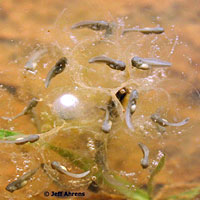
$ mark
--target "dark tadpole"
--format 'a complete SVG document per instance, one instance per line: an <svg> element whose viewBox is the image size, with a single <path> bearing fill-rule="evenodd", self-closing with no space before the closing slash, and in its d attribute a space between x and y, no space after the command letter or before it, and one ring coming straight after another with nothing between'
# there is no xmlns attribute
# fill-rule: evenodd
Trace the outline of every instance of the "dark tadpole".
<svg viewBox="0 0 200 200"><path fill-rule="evenodd" d="M105 30L109 28L109 23L105 21L94 21L90 20L88 21L83 21L75 24L70 28L74 29L87 28L98 31L103 30Z"/></svg>
<svg viewBox="0 0 200 200"><path fill-rule="evenodd" d="M160 27L156 27L152 28L147 27L145 28L134 28L124 29L122 33L123 36L125 33L132 32L139 32L145 34L160 34L164 32L164 28Z"/></svg>
<svg viewBox="0 0 200 200"><path fill-rule="evenodd" d="M85 172L77 174L69 172L68 172L66 168L58 162L57 161L53 161L51 164L52 168L56 170L61 173L74 178L82 178L88 175L90 172L89 170Z"/></svg>
<svg viewBox="0 0 200 200"><path fill-rule="evenodd" d="M188 123L188 122L190 118L188 117L183 120L183 121L175 123L168 122L166 119L161 118L161 116L159 114L155 113L156 114L152 114L151 117L152 121L159 124L159 125L164 127L167 126L172 126L177 127L182 126Z"/></svg>
<svg viewBox="0 0 200 200"><path fill-rule="evenodd" d="M98 184L94 181L93 181L89 184L88 189L89 190L95 193L98 193L100 189Z"/></svg>
<svg viewBox="0 0 200 200"><path fill-rule="evenodd" d="M33 135L30 135L25 137L19 138L15 140L0 140L0 143L12 144L21 145L28 143L28 142L33 143L39 140L39 135L35 135L37 134Z"/></svg>
<svg viewBox="0 0 200 200"><path fill-rule="evenodd" d="M34 97L34 98L31 99L31 100L21 113L20 113L15 116L10 118L8 117L1 117L2 119L11 121L15 119L24 115L30 114L31 113L33 108L37 106L37 105L40 100Z"/></svg>
<svg viewBox="0 0 200 200"><path fill-rule="evenodd" d="M125 87L121 88L118 92L117 90L116 96L121 103L122 103L122 102L128 93L129 92L127 88Z"/></svg>
<svg viewBox="0 0 200 200"><path fill-rule="evenodd" d="M113 121L118 117L117 105L116 105L115 101L111 100L113 99L111 97L106 106L107 107L100 108L105 111L105 117L101 128L104 133L109 133L111 130Z"/></svg>
<svg viewBox="0 0 200 200"><path fill-rule="evenodd" d="M106 56L103 55L101 56L94 57L89 60L89 63L104 63L109 66L109 67L113 69L122 71L125 70L126 66L126 65L123 61L117 60L115 60Z"/></svg>
<svg viewBox="0 0 200 200"><path fill-rule="evenodd" d="M13 192L22 188L27 184L29 179L36 173L39 168L40 167L38 167L34 169L29 171L20 177L15 181L14 181L7 185L5 189L10 192L12 193Z"/></svg>
<svg viewBox="0 0 200 200"><path fill-rule="evenodd" d="M170 62L157 59L153 58L143 58L136 56L131 59L132 66L138 68L138 69L147 70L151 69L153 67L170 67L172 64Z"/></svg>
<svg viewBox="0 0 200 200"><path fill-rule="evenodd" d="M86 21L82 21L73 25L71 28L72 29L77 29L86 28L96 31L100 31L105 30L105 37L109 36L110 35L113 33L113 29L116 27L116 23L112 22L100 21L95 21L90 20Z"/></svg>
<svg viewBox="0 0 200 200"><path fill-rule="evenodd" d="M112 127L112 121L110 119L110 114L108 108L106 108L105 111L106 112L104 121L102 125L102 131L105 133L109 133Z"/></svg>
<svg viewBox="0 0 200 200"><path fill-rule="evenodd" d="M141 149L143 153L143 157L144 156L141 160L141 165L143 169L147 168L149 165L149 150L147 146L141 143L138 144Z"/></svg>
<svg viewBox="0 0 200 200"><path fill-rule="evenodd" d="M125 116L126 123L128 127L131 131L134 131L134 128L131 120L131 116L132 116L136 109L136 102L138 98L138 94L137 90L132 90L132 91L129 98L127 107L126 108L126 118Z"/></svg>
<svg viewBox="0 0 200 200"><path fill-rule="evenodd" d="M42 162L41 167L44 172L55 185L61 188L67 190L65 189L69 189L69 186L65 185L60 182L60 180L59 180L50 173L51 169L52 168L48 165L44 163L43 164Z"/></svg>
<svg viewBox="0 0 200 200"><path fill-rule="evenodd" d="M52 78L53 78L64 71L65 68L67 63L67 59L68 58L64 57L60 59L59 59L52 69L48 72L45 82L45 87L47 88L49 85Z"/></svg>

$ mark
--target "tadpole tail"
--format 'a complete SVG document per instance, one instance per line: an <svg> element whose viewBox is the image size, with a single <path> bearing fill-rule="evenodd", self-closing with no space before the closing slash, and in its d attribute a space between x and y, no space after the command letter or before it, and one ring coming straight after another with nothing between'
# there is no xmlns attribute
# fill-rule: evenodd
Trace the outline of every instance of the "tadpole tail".
<svg viewBox="0 0 200 200"><path fill-rule="evenodd" d="M138 29L134 28L129 28L131 29L125 29L123 30L121 35L124 35L129 32L139 32Z"/></svg>
<svg viewBox="0 0 200 200"><path fill-rule="evenodd" d="M2 140L0 140L0 143L9 144L14 144L16 142L14 141Z"/></svg>
<svg viewBox="0 0 200 200"><path fill-rule="evenodd" d="M168 67L172 66L172 62L171 64L170 62L157 59L151 58L144 58L142 59L144 62L145 63L152 66L157 66Z"/></svg>
<svg viewBox="0 0 200 200"><path fill-rule="evenodd" d="M44 172L53 183L59 187L66 190L66 189L70 189L69 188L67 185L63 185L63 184L59 182L60 181L56 179L49 171L50 171L50 167L46 164L45 163L41 163L41 167Z"/></svg>
<svg viewBox="0 0 200 200"><path fill-rule="evenodd" d="M77 23L71 26L71 29L78 29L90 26L94 24L96 22L92 21L83 21L78 23Z"/></svg>
<svg viewBox="0 0 200 200"><path fill-rule="evenodd" d="M167 122L168 126L172 126L177 127L182 126L188 123L188 122L190 118L189 117L180 122L176 123L172 123L168 122L168 124Z"/></svg>
<svg viewBox="0 0 200 200"><path fill-rule="evenodd" d="M55 71L53 69L49 71L45 80L45 88L49 88L48 87L52 78L55 76L53 72Z"/></svg>
<svg viewBox="0 0 200 200"><path fill-rule="evenodd" d="M83 27L83 25L79 23L80 24L75 24L71 26L71 29L78 29Z"/></svg>
<svg viewBox="0 0 200 200"><path fill-rule="evenodd" d="M6 117L4 116L0 117L0 118L4 120L11 121L17 119L19 117L23 116L24 114L24 112L22 112L13 117Z"/></svg>
<svg viewBox="0 0 200 200"><path fill-rule="evenodd" d="M24 114L25 113L23 111L10 119L14 120L24 115Z"/></svg>
<svg viewBox="0 0 200 200"><path fill-rule="evenodd" d="M130 112L127 111L126 114L125 120L128 127L132 132L135 130L131 120L131 116Z"/></svg>
<svg viewBox="0 0 200 200"><path fill-rule="evenodd" d="M88 171L81 173L77 174L66 171L65 171L64 175L65 174L69 176L75 178L79 178L77 179L82 178L83 178L87 176L90 172L89 169Z"/></svg>
<svg viewBox="0 0 200 200"><path fill-rule="evenodd" d="M28 61L25 65L24 68L27 70L34 71L36 66L34 66L38 64L37 63L44 54L48 52L49 51L45 48L46 49L41 49L37 51L34 52L30 57Z"/></svg>
<svg viewBox="0 0 200 200"><path fill-rule="evenodd" d="M99 56L91 58L88 62L91 63L93 63L98 62L96 63L101 62L108 64L112 63L111 62L111 59L107 57L103 56Z"/></svg>

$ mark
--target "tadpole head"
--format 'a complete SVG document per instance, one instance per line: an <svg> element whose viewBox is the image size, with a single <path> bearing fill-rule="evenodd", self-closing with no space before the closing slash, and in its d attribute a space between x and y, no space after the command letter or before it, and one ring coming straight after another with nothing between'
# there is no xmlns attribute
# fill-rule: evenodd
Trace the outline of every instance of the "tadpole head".
<svg viewBox="0 0 200 200"><path fill-rule="evenodd" d="M151 119L155 122L160 118L159 114L152 114L151 117Z"/></svg>
<svg viewBox="0 0 200 200"><path fill-rule="evenodd" d="M63 63L67 64L67 62L68 62L66 57L62 57L59 61Z"/></svg>
<svg viewBox="0 0 200 200"><path fill-rule="evenodd" d="M92 181L88 187L88 190L93 191L91 192L97 193L100 189L98 185L95 181Z"/></svg>
<svg viewBox="0 0 200 200"><path fill-rule="evenodd" d="M66 57L61 57L63 58L60 58L56 64L56 66L65 66L68 62Z"/></svg>
<svg viewBox="0 0 200 200"><path fill-rule="evenodd" d="M144 159L141 160L141 165L143 169L149 168L148 167L149 165L148 160Z"/></svg>
<svg viewBox="0 0 200 200"><path fill-rule="evenodd" d="M56 168L59 164L60 166L59 162L53 161L52 163L51 161L51 166L53 169L57 169Z"/></svg>
<svg viewBox="0 0 200 200"><path fill-rule="evenodd" d="M136 56L131 59L131 63L133 67L138 67L143 64L142 59L140 57Z"/></svg>
<svg viewBox="0 0 200 200"><path fill-rule="evenodd" d="M122 61L118 61L118 69L122 71L125 70L126 66L126 64Z"/></svg>
<svg viewBox="0 0 200 200"><path fill-rule="evenodd" d="M13 192L18 189L17 188L15 185L9 184L5 189L10 192L12 193Z"/></svg>
<svg viewBox="0 0 200 200"><path fill-rule="evenodd" d="M132 90L131 94L130 95L130 101L134 100L135 98L135 100L138 99L139 95L137 91L138 90Z"/></svg>
<svg viewBox="0 0 200 200"><path fill-rule="evenodd" d="M62 57L62 59L61 57L55 65L52 71L52 77L50 78L52 78L56 75L61 73L62 71L63 73L63 69L64 70L67 63L67 58L66 57Z"/></svg>
<svg viewBox="0 0 200 200"><path fill-rule="evenodd" d="M30 135L30 139L29 142L33 143L34 142L38 140L39 140L39 135L35 135L37 134L33 135Z"/></svg>

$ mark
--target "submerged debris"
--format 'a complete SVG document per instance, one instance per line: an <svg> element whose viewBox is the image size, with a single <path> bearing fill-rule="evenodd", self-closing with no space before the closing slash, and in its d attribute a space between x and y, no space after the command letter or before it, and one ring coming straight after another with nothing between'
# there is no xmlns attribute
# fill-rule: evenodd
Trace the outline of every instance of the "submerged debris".
<svg viewBox="0 0 200 200"><path fill-rule="evenodd" d="M126 65L124 62L117 60L115 60L106 56L96 56L98 57L91 58L89 61L89 63L103 63L107 64L110 68L123 71L124 69L125 71Z"/></svg>
<svg viewBox="0 0 200 200"><path fill-rule="evenodd" d="M189 117L180 122L175 123L171 123L169 122L165 119L161 118L159 114L152 114L151 117L152 121L159 124L160 125L164 127L167 126L173 126L175 127L182 126L188 123L189 119L190 119Z"/></svg>

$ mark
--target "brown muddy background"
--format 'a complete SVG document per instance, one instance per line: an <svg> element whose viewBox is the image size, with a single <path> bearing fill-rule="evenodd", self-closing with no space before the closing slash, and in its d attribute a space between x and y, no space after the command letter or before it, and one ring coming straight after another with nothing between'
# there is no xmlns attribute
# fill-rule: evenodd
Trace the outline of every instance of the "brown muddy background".
<svg viewBox="0 0 200 200"><path fill-rule="evenodd" d="M137 145L140 140L151 149L150 162L158 161L158 151L164 152L167 156L165 168L156 178L156 183L161 184L164 188L162 192L163 196L175 193L177 186L180 190L200 184L200 138L199 134L200 122L200 79L199 74L200 26L199 22L200 16L200 0L161 1L141 0L97 0L36 0L32 1L18 0L0 1L0 82L1 86L0 93L0 116L13 116L22 111L26 104L34 95L45 99L36 112L44 112L39 117L43 131L53 127L52 122L53 117L47 117L50 105L60 93L73 90L73 79L79 80L77 73L81 71L81 81L90 86L119 87L127 78L128 74L116 75L116 79L112 83L113 72L106 68L100 69L100 66L89 67L94 70L88 72L85 68L75 69L77 65L86 66L89 58L104 52L126 62L130 70L130 75L138 78L150 76L151 73L158 77L156 84L143 86L144 82L140 80L138 88L141 93L138 103L138 109L134 116L137 132L130 136L124 123L115 125L116 129L113 134L108 150L109 165L111 169L119 172L123 176L134 182L136 186L144 186L148 179L149 171L153 168L152 163L149 170L142 170L140 163L142 155ZM35 146L30 146L21 147L9 145L0 145L0 166L1 170L0 183L1 199L45 199L43 191L60 190L40 171L36 178L24 188L11 195L4 189L8 183L24 172L38 166L42 158L41 154L49 157L44 158L51 160L55 158L50 152L42 152ZM89 91L90 103L84 102L84 111L88 125L92 122L91 133L84 131L75 138L73 130L67 133L70 138L64 137L69 142L63 143L63 137L50 140L55 144L65 145L69 148L81 151L87 151L82 143L83 139L92 135L92 131L98 131L99 123L97 118L103 118L102 111L93 119L94 110L89 109L97 104L106 103L108 96L100 94L96 89ZM108 45L102 44L96 51L89 42L96 38L94 31L86 30L77 30L71 33L70 25L83 20L105 20L118 22L121 26L117 33L112 39L112 44ZM136 72L130 68L130 58L135 55L146 57L153 57L158 56L173 63L172 68L159 72ZM24 74L24 66L34 49L42 46L49 48L51 53L44 58L43 62L47 62L47 67L39 71L37 78ZM184 127L167 129L167 133L162 135L157 132L155 127L149 119L150 115L160 109L164 116L171 121L180 121L187 117L191 118L190 123ZM64 54L70 61L70 70L65 72L65 76L60 76L49 89L45 90L43 80L51 66ZM28 115L11 122L0 120L1 128L29 134L38 132ZM130 33L122 39L119 34L123 27L146 26L152 27L158 24L165 28L165 34L158 36L154 35L146 36L135 33ZM106 193L92 197L86 196L90 199L106 199L113 198ZM85 89L78 93L80 99L84 98L89 90ZM64 88L59 90L54 88Z"/></svg>

